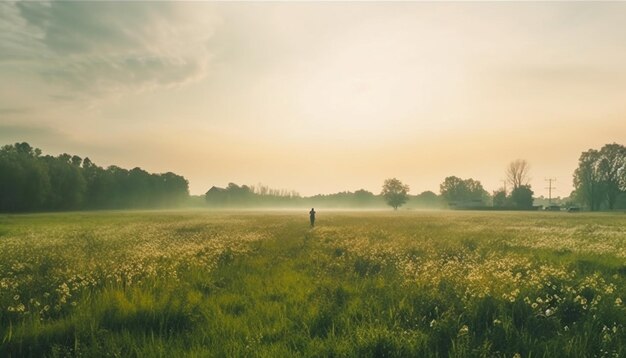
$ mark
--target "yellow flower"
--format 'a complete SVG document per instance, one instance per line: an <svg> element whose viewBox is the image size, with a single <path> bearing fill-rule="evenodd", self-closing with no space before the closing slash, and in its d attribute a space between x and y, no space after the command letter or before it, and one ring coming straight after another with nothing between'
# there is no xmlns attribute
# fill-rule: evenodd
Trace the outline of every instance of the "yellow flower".
<svg viewBox="0 0 626 358"><path fill-rule="evenodd" d="M467 325L463 325L460 329L458 334L461 335L465 335L469 333L469 329Z"/></svg>

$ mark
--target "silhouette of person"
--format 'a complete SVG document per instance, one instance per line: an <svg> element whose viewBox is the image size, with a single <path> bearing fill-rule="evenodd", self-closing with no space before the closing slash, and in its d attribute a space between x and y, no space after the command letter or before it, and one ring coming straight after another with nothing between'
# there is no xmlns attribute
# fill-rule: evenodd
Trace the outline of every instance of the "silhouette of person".
<svg viewBox="0 0 626 358"><path fill-rule="evenodd" d="M314 227L315 223L315 216L316 212L315 212L314 208L312 208L309 213L310 217L310 223L311 227Z"/></svg>

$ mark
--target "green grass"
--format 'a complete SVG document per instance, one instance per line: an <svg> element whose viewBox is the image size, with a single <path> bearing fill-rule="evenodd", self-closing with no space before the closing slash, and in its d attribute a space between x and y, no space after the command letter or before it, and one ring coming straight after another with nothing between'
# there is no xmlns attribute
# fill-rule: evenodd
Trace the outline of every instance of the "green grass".
<svg viewBox="0 0 626 358"><path fill-rule="evenodd" d="M0 357L44 356L197 357L213 356L402 357L412 356L547 357L626 356L626 287L626 214L434 212L318 212L317 228L309 229L307 212L153 212L107 212L0 216Z"/></svg>

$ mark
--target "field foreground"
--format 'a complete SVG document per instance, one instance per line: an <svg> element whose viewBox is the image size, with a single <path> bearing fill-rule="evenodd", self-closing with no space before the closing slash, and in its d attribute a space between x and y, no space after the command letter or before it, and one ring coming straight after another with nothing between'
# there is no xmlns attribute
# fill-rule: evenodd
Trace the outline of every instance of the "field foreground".
<svg viewBox="0 0 626 358"><path fill-rule="evenodd" d="M190 212L117 212L0 216L0 356L125 356L352 356L356 357L459 356L545 357L568 356L626 356L626 239L626 214L423 212L318 212L318 227L309 229L307 212L255 212L223 213L194 211Z"/></svg>

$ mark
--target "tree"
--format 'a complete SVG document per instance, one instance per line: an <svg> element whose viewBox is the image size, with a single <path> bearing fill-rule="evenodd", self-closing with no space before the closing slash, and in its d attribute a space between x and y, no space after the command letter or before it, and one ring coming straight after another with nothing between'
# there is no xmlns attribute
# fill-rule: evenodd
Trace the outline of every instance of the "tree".
<svg viewBox="0 0 626 358"><path fill-rule="evenodd" d="M440 198L437 194L431 191L425 191L414 197L414 202L417 206L426 207L439 207L441 203Z"/></svg>
<svg viewBox="0 0 626 358"><path fill-rule="evenodd" d="M530 185L522 185L512 190L510 197L512 203L514 207L521 209L525 209L532 208L533 204L533 192L531 189Z"/></svg>
<svg viewBox="0 0 626 358"><path fill-rule="evenodd" d="M161 187L164 194L163 203L165 205L175 205L180 204L184 200L189 197L188 182L184 177L174 174L176 173L168 172L159 176L161 180Z"/></svg>
<svg viewBox="0 0 626 358"><path fill-rule="evenodd" d="M395 210L402 205L408 200L408 196L409 186L404 184L399 180L395 178L386 179L383 185L381 194L389 206L392 206Z"/></svg>
<svg viewBox="0 0 626 358"><path fill-rule="evenodd" d="M610 210L614 209L615 205L620 194L625 189L623 186L624 182L623 178L626 171L626 147L615 143L611 144L608 144L602 147L599 152L599 162L598 167L600 176L603 183L608 207Z"/></svg>
<svg viewBox="0 0 626 358"><path fill-rule="evenodd" d="M354 204L357 206L365 206L371 203L376 200L375 196L372 192L362 189L359 190L355 191L353 195L354 200Z"/></svg>
<svg viewBox="0 0 626 358"><path fill-rule="evenodd" d="M602 203L605 196L605 189L602 180L599 165L598 165L600 156L598 150L591 149L582 153L579 159L579 165L574 174L575 197L592 211L596 211L600 209Z"/></svg>
<svg viewBox="0 0 626 358"><path fill-rule="evenodd" d="M47 196L46 205L47 209L58 210L71 210L80 209L83 202L86 186L85 179L80 167L74 166L71 162L71 156L67 154L62 154L57 157L49 156L42 157L48 170L51 187L49 195Z"/></svg>
<svg viewBox="0 0 626 358"><path fill-rule="evenodd" d="M506 193L502 188L501 190L495 191L494 190L493 197L493 206L496 207L505 207L507 202L507 197Z"/></svg>
<svg viewBox="0 0 626 358"><path fill-rule="evenodd" d="M615 143L605 145L599 150L591 149L581 154L578 167L574 173L574 178L575 196L579 202L587 206L591 211L596 211L606 207L610 209L614 209L620 198L626 190L626 147Z"/></svg>
<svg viewBox="0 0 626 358"><path fill-rule="evenodd" d="M39 210L43 208L51 190L50 179L47 166L40 160L41 150L33 148L26 142L3 146L0 150L0 211L26 211Z"/></svg>
<svg viewBox="0 0 626 358"><path fill-rule="evenodd" d="M505 172L508 182L512 185L513 189L517 188L523 185L527 185L529 182L529 178L528 174L530 168L527 160L517 159L509 164Z"/></svg>
<svg viewBox="0 0 626 358"><path fill-rule="evenodd" d="M479 181L472 179L462 179L455 176L450 176L445 178L443 183L440 186L440 191L441 195L449 204L454 203L460 203L463 205L482 205L489 195L484 189Z"/></svg>

